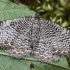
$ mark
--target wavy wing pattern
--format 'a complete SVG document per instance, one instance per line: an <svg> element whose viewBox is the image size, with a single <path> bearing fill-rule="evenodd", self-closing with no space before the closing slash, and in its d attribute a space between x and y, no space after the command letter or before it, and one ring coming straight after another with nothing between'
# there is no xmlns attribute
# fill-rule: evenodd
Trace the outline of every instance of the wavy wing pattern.
<svg viewBox="0 0 70 70"><path fill-rule="evenodd" d="M0 22L0 47L2 48L12 56L18 58L23 58L29 55L29 54L33 54L37 59L44 62L48 62L57 61L59 60L61 56L69 56L70 54L70 30L68 30L52 22L41 18L37 16L33 17L27 17L19 18L11 20L3 21Z"/></svg>

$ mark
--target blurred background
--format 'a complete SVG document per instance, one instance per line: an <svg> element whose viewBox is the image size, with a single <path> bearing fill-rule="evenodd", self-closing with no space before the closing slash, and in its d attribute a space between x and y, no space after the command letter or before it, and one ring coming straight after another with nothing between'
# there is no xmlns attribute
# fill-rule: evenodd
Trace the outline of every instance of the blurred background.
<svg viewBox="0 0 70 70"><path fill-rule="evenodd" d="M70 0L13 0L14 2L18 4L21 3L27 5L30 9L36 11L34 12L39 12L42 17L48 20L50 20L57 23L58 24L69 29L70 29Z"/></svg>

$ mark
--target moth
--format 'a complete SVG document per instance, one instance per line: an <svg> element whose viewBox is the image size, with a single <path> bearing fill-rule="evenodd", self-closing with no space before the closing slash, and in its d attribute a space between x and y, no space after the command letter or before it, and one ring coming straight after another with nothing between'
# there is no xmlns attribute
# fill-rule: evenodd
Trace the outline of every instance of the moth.
<svg viewBox="0 0 70 70"><path fill-rule="evenodd" d="M18 58L24 58L30 55L33 55L37 60L50 63L53 61L57 61L63 56L70 56L70 30L67 30L67 29L60 26L59 25L48 20L46 20L40 17L39 14L37 14L33 17L28 17L30 16L26 17L18 18L12 20L0 21L0 48L2 48L8 53L10 54L8 55Z"/></svg>

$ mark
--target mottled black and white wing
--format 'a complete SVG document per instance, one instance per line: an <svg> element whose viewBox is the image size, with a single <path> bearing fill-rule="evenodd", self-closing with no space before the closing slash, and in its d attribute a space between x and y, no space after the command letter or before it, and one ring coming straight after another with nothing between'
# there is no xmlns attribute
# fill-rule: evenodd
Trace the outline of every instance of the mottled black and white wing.
<svg viewBox="0 0 70 70"><path fill-rule="evenodd" d="M70 54L70 30L68 30L50 21L42 19L42 17L41 19L39 15L38 17L38 13L35 17L27 17L19 18L11 20L3 21L0 22L0 47L2 48L12 56L18 58L24 58L24 57L29 55L30 53L34 54L35 57L39 60L44 62L48 62L57 61L59 60L61 56L69 56Z"/></svg>
<svg viewBox="0 0 70 70"><path fill-rule="evenodd" d="M41 19L38 21L38 24L40 24L40 28L39 35L40 36L39 43L37 47L34 47L34 54L37 59L41 61L46 62L58 61L60 58L60 56L66 56L70 55L70 31L52 22L47 20Z"/></svg>
<svg viewBox="0 0 70 70"><path fill-rule="evenodd" d="M24 18L26 17L22 18L18 18L13 20L9 20L0 22L0 44L1 48L5 48L3 49L10 54L12 56L18 58L24 57L30 54L31 52L30 43L31 45L30 38L31 34L30 36L31 32L31 25L32 25L30 21L29 22L29 18Z"/></svg>

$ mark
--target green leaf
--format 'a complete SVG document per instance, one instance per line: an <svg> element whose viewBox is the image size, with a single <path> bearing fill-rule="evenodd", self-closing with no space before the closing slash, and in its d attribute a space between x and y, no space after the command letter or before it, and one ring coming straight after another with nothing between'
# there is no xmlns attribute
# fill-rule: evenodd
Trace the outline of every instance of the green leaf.
<svg viewBox="0 0 70 70"><path fill-rule="evenodd" d="M68 22L67 21L63 21L65 22L60 26L67 27L68 26Z"/></svg>
<svg viewBox="0 0 70 70"><path fill-rule="evenodd" d="M67 6L67 2L63 1L65 0L60 0L60 4L64 7L66 8Z"/></svg>
<svg viewBox="0 0 70 70"><path fill-rule="evenodd" d="M34 16L35 14L35 12L31 10L28 9L27 6L21 5L23 4L18 5L14 3L9 0L0 0L0 21L5 20L12 19L25 16Z"/></svg>
<svg viewBox="0 0 70 70"><path fill-rule="evenodd" d="M47 63L43 63L39 61L38 61L32 56L30 56L24 59L18 59L9 57L9 54L5 53L3 52L5 51L0 50L1 51L0 54L0 68L2 68L4 70L20 70L18 69L23 70L30 70L30 64L33 63L34 65L34 66L33 70L57 70L55 69L60 70L69 70L69 68L68 64L66 60L66 58L62 57L64 58L60 58L62 59L58 62L54 62L49 64Z"/></svg>

